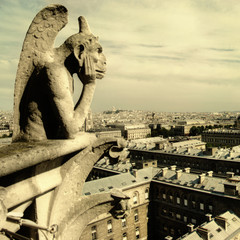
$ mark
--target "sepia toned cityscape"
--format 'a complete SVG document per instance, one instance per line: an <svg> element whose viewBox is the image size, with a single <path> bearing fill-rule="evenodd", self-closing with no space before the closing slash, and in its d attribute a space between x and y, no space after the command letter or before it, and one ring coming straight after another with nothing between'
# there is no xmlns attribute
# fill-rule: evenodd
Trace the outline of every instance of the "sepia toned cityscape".
<svg viewBox="0 0 240 240"><path fill-rule="evenodd" d="M240 183L240 123L239 112L177 113L157 112L130 110L119 110L114 107L110 110L97 113L89 113L82 130L96 134L100 138L124 138L127 143L123 153L117 162L111 160L111 156L101 158L95 165L88 177L83 189L83 195L99 194L114 188L120 189L130 197L131 212L123 219L115 219L109 212L100 215L89 223L83 233L80 239L200 239L238 239L240 226L240 204L238 188ZM13 117L11 112L1 111L1 146L11 143Z"/></svg>
<svg viewBox="0 0 240 240"><path fill-rule="evenodd" d="M0 240L209 240L240 240L240 111L238 91L240 87L240 49L239 28L240 1L236 0L210 0L206 1L184 0L121 0L117 1L105 0L35 0L4 0L0 5L1 52L0 57Z"/></svg>

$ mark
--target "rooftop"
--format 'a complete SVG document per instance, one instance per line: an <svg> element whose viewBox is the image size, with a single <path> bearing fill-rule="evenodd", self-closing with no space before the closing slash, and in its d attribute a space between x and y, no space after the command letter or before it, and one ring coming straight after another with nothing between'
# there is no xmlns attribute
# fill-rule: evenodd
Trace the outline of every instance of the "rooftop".
<svg viewBox="0 0 240 240"><path fill-rule="evenodd" d="M85 183L83 189L83 195L88 195L95 194L103 192L107 192L111 191L112 188L122 189L141 184L148 182L149 182L156 173L157 169L153 168L146 168L144 169L138 170L137 173L136 177L132 174L129 172L116 175L109 177L91 181Z"/></svg>
<svg viewBox="0 0 240 240"><path fill-rule="evenodd" d="M205 223L198 227L192 232L185 235L179 238L178 239L178 240L182 239L187 240L197 240L206 239L217 240L232 239L236 236L240 234L240 219L233 212L229 211L228 211L213 219L209 222Z"/></svg>

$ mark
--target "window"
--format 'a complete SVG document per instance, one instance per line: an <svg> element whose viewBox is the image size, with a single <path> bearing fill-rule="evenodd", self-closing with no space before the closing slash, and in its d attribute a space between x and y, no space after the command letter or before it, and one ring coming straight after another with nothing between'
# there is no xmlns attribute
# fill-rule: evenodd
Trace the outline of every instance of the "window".
<svg viewBox="0 0 240 240"><path fill-rule="evenodd" d="M196 203L193 199L192 204L192 208L194 208L195 210L196 206Z"/></svg>
<svg viewBox="0 0 240 240"><path fill-rule="evenodd" d="M138 210L135 210L134 213L134 219L136 223L139 219L138 214Z"/></svg>
<svg viewBox="0 0 240 240"><path fill-rule="evenodd" d="M122 221L122 227L126 227L126 218L123 218Z"/></svg>
<svg viewBox="0 0 240 240"><path fill-rule="evenodd" d="M139 227L136 227L135 231L136 235L136 239L140 239L140 236Z"/></svg>
<svg viewBox="0 0 240 240"><path fill-rule="evenodd" d="M138 194L135 192L133 196L133 204L137 204L138 202Z"/></svg>
<svg viewBox="0 0 240 240"><path fill-rule="evenodd" d="M167 226L164 226L163 229L166 233L168 230Z"/></svg>
<svg viewBox="0 0 240 240"><path fill-rule="evenodd" d="M165 201L166 199L166 194L164 193L163 192L162 197Z"/></svg>
<svg viewBox="0 0 240 240"><path fill-rule="evenodd" d="M107 221L107 227L108 233L112 233L112 220L108 220L110 221Z"/></svg>
<svg viewBox="0 0 240 240"><path fill-rule="evenodd" d="M184 200L184 206L188 206L188 201L185 197Z"/></svg>
<svg viewBox="0 0 240 240"><path fill-rule="evenodd" d="M180 204L180 198L181 197L177 196L177 204Z"/></svg>
<svg viewBox="0 0 240 240"><path fill-rule="evenodd" d="M173 218L174 218L174 213L171 211L169 211L169 216Z"/></svg>
<svg viewBox="0 0 240 240"><path fill-rule="evenodd" d="M196 224L196 219L192 218L191 220L192 224Z"/></svg>
<svg viewBox="0 0 240 240"><path fill-rule="evenodd" d="M171 193L169 196L170 203L171 202L173 202L173 197Z"/></svg>
<svg viewBox="0 0 240 240"><path fill-rule="evenodd" d="M180 214L176 214L176 218L180 220L181 219L181 215Z"/></svg>
<svg viewBox="0 0 240 240"><path fill-rule="evenodd" d="M94 226L91 228L92 240L96 240L97 239L97 235L96 226Z"/></svg>
<svg viewBox="0 0 240 240"><path fill-rule="evenodd" d="M188 220L187 217L187 216L184 216L183 219L186 224Z"/></svg>
<svg viewBox="0 0 240 240"><path fill-rule="evenodd" d="M211 205L209 205L208 208L211 213L213 209L213 206Z"/></svg>
<svg viewBox="0 0 240 240"><path fill-rule="evenodd" d="M164 207L161 212L163 216L164 215L167 215L167 211Z"/></svg>
<svg viewBox="0 0 240 240"><path fill-rule="evenodd" d="M145 191L145 198L146 200L149 199L149 191L148 187Z"/></svg>
<svg viewBox="0 0 240 240"><path fill-rule="evenodd" d="M200 203L200 210L204 210L204 203Z"/></svg>
<svg viewBox="0 0 240 240"><path fill-rule="evenodd" d="M123 233L123 240L127 240L127 233L125 233L127 232Z"/></svg>

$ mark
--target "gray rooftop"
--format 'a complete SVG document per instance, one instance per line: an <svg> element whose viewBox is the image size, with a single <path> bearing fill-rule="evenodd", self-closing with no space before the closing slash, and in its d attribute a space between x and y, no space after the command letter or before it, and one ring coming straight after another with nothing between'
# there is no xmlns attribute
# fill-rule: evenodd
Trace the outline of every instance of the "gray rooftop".
<svg viewBox="0 0 240 240"><path fill-rule="evenodd" d="M156 174L159 169L153 168L147 168L139 170L138 169L136 177L132 174L129 172L116 175L113 176L100 179L91 181L85 183L83 189L83 195L88 195L95 194L103 192L108 192L112 189L115 188L122 189L127 188L131 186L142 184L151 181L152 177Z"/></svg>
<svg viewBox="0 0 240 240"><path fill-rule="evenodd" d="M179 238L178 239L178 240L182 239L187 240L195 240L208 239L215 240L234 239L234 237L240 234L240 219L233 212L229 211L227 211L219 216L220 217L225 221L227 222L227 226L225 229L217 220L218 217L215 218L211 221L207 223L202 224L201 226L197 228L191 233L185 235ZM208 238L204 237L204 235L200 233L202 228L208 234Z"/></svg>
<svg viewBox="0 0 240 240"><path fill-rule="evenodd" d="M200 175L192 173L189 173L182 171L177 178L177 172L174 170L169 169L165 168L165 174L163 175L163 168L153 179L157 181L165 182L166 183L176 184L184 187L188 187L198 189L204 191L220 194L224 194L224 184L229 184L227 185L233 184L234 186L236 185L239 189L240 187L240 178L237 177L231 178L234 182L235 183L231 183L229 180L221 178L209 176L205 174L200 174ZM202 180L201 182L200 180L200 176Z"/></svg>

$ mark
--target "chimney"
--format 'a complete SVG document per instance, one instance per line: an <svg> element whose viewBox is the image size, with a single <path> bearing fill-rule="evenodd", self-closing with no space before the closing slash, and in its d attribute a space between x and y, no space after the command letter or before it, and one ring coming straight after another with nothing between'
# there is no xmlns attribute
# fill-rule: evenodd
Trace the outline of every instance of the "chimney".
<svg viewBox="0 0 240 240"><path fill-rule="evenodd" d="M168 168L167 167L163 168L162 169L162 175L164 178L166 174L168 170Z"/></svg>
<svg viewBox="0 0 240 240"><path fill-rule="evenodd" d="M209 213L205 215L207 219L207 222L210 222L212 219L212 214L209 214Z"/></svg>
<svg viewBox="0 0 240 240"><path fill-rule="evenodd" d="M136 179L137 175L138 170L137 169L133 169L132 172L133 175Z"/></svg>
<svg viewBox="0 0 240 240"><path fill-rule="evenodd" d="M199 174L199 183L202 184L205 179L205 174L203 172L200 176Z"/></svg>
<svg viewBox="0 0 240 240"><path fill-rule="evenodd" d="M207 174L207 176L212 177L213 175L213 171L208 171Z"/></svg>
<svg viewBox="0 0 240 240"><path fill-rule="evenodd" d="M192 233L194 229L194 225L190 223L187 225L188 231L190 233Z"/></svg>
<svg viewBox="0 0 240 240"><path fill-rule="evenodd" d="M224 183L224 194L234 196L238 195L238 186L234 183Z"/></svg>
<svg viewBox="0 0 240 240"><path fill-rule="evenodd" d="M231 178L234 177L234 172L226 172L227 178Z"/></svg>
<svg viewBox="0 0 240 240"><path fill-rule="evenodd" d="M110 161L109 162L109 158L105 158L105 164L108 165L109 165Z"/></svg>
<svg viewBox="0 0 240 240"><path fill-rule="evenodd" d="M174 238L170 236L167 236L163 239L168 240L172 240Z"/></svg>
<svg viewBox="0 0 240 240"><path fill-rule="evenodd" d="M176 173L176 179L179 179L182 175L182 170L177 170Z"/></svg>
<svg viewBox="0 0 240 240"><path fill-rule="evenodd" d="M223 217L219 216L215 217L215 222L224 229L227 230L227 219Z"/></svg>
<svg viewBox="0 0 240 240"><path fill-rule="evenodd" d="M171 167L170 165L170 169L174 171L176 170L176 165L172 165Z"/></svg>
<svg viewBox="0 0 240 240"><path fill-rule="evenodd" d="M210 230L207 229L202 227L198 227L197 232L200 234L201 238L205 240L209 240L210 239L210 235L209 237L210 233L209 235L210 231Z"/></svg>
<svg viewBox="0 0 240 240"><path fill-rule="evenodd" d="M186 173L190 173L191 168L187 167L188 168L184 168L184 169Z"/></svg>

